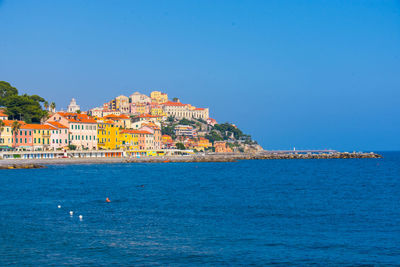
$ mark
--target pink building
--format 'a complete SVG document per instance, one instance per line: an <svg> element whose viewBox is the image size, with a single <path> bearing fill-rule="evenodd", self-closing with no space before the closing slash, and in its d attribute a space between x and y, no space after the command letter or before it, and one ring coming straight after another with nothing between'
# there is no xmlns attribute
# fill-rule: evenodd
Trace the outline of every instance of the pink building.
<svg viewBox="0 0 400 267"><path fill-rule="evenodd" d="M24 148L30 150L34 149L33 148L33 129L29 127L30 126L25 124L21 126L16 136L14 134L13 137L13 142L15 147L18 148Z"/></svg>
<svg viewBox="0 0 400 267"><path fill-rule="evenodd" d="M97 122L91 117L85 114L72 113L64 112L59 112L52 115L47 121L47 123L55 121L67 127L69 131L69 144L74 145L79 149L89 149L93 150L97 149Z"/></svg>
<svg viewBox="0 0 400 267"><path fill-rule="evenodd" d="M46 122L46 124L54 128L51 133L50 140L50 148L54 150L63 148L69 145L69 134L68 127L58 122L54 121L50 121Z"/></svg>

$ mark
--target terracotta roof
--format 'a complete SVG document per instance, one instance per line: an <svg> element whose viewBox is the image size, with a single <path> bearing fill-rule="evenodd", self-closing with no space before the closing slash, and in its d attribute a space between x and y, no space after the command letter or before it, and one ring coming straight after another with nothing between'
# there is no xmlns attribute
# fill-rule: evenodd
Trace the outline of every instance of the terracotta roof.
<svg viewBox="0 0 400 267"><path fill-rule="evenodd" d="M119 132L123 133L138 134L151 134L150 132L142 130L122 130Z"/></svg>
<svg viewBox="0 0 400 267"><path fill-rule="evenodd" d="M122 115L109 114L111 115L104 116L104 118L113 119L129 119L129 116L121 114Z"/></svg>
<svg viewBox="0 0 400 267"><path fill-rule="evenodd" d="M1 111L0 112L0 117L8 117L8 115Z"/></svg>
<svg viewBox="0 0 400 267"><path fill-rule="evenodd" d="M1 120L4 122L5 126L10 127L11 127L13 123L15 120ZM23 121L18 121L21 125L25 125L26 123Z"/></svg>
<svg viewBox="0 0 400 267"><path fill-rule="evenodd" d="M151 122L147 123L143 123L142 126L142 127L145 126L155 129L160 129L159 126L158 126L155 124Z"/></svg>
<svg viewBox="0 0 400 267"><path fill-rule="evenodd" d="M22 126L21 125L21 129L31 129L48 130L55 130L57 129L49 125L35 124L26 124Z"/></svg>
<svg viewBox="0 0 400 267"><path fill-rule="evenodd" d="M69 128L60 123L55 121L48 121L50 122L45 122L47 123L53 125L51 126L58 128L67 129Z"/></svg>
<svg viewBox="0 0 400 267"><path fill-rule="evenodd" d="M62 116L68 120L69 122L80 123L97 123L93 118L85 114L72 113L66 112L58 112L57 114L61 115Z"/></svg>
<svg viewBox="0 0 400 267"><path fill-rule="evenodd" d="M164 103L161 105L172 106L185 106L188 104L183 104L179 102L176 102L168 101Z"/></svg>
<svg viewBox="0 0 400 267"><path fill-rule="evenodd" d="M195 108L195 110L205 110L205 108Z"/></svg>

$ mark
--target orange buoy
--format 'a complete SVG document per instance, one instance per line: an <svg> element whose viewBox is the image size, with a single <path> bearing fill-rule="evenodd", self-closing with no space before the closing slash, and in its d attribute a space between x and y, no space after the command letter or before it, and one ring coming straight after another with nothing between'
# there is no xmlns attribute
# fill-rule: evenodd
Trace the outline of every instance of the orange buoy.
<svg viewBox="0 0 400 267"><path fill-rule="evenodd" d="M106 201L107 202L111 202L109 198L107 196Z"/></svg>

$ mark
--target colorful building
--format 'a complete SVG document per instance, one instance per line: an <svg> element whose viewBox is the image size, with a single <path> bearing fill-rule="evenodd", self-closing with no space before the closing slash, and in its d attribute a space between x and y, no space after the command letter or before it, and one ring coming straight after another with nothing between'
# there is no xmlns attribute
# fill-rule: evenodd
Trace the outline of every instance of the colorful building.
<svg viewBox="0 0 400 267"><path fill-rule="evenodd" d="M51 122L46 122L46 124L54 128L51 132L50 141L50 149L55 150L65 148L69 145L69 136L68 127L63 125L62 124L58 122L53 121Z"/></svg>
<svg viewBox="0 0 400 267"><path fill-rule="evenodd" d="M125 150L138 150L139 148L139 134L141 134L141 132L136 130L120 130L119 134L119 138L121 142L121 148Z"/></svg>
<svg viewBox="0 0 400 267"><path fill-rule="evenodd" d="M32 128L26 125L28 124L22 124L18 132L14 135L13 136L13 146L16 148L29 150L33 150L33 129L30 129Z"/></svg>
<svg viewBox="0 0 400 267"><path fill-rule="evenodd" d="M179 119L185 118L190 120L191 119L195 118L196 119L200 119L207 120L209 117L209 109L207 108L197 108L189 104L183 104L179 102L175 102L169 101L167 102L162 104L164 112L167 116L172 116Z"/></svg>
<svg viewBox="0 0 400 267"><path fill-rule="evenodd" d="M151 92L150 96L152 100L152 102L160 104L160 103L164 103L168 101L168 95L165 93L163 93L159 91L154 91L152 92Z"/></svg>
<svg viewBox="0 0 400 267"><path fill-rule="evenodd" d="M75 145L79 149L97 149L97 122L91 117L85 114L72 113L64 112L57 112L50 117L47 121L48 122L56 121L63 125L68 127L69 131L69 141L70 145Z"/></svg>
<svg viewBox="0 0 400 267"><path fill-rule="evenodd" d="M27 124L20 128L23 129L28 129L32 130L32 138L33 138L32 142L33 150L46 150L50 149L51 143L50 144L51 133L54 129L55 131L57 129L47 124L46 125L36 124Z"/></svg>
<svg viewBox="0 0 400 267"><path fill-rule="evenodd" d="M98 141L97 143L98 149L110 150L115 149L119 149L120 147L119 132L119 127L115 125L113 121L111 120L97 120L97 135Z"/></svg>
<svg viewBox="0 0 400 267"><path fill-rule="evenodd" d="M227 144L225 141L216 141L214 142L215 152L218 153L225 153L232 152L232 150Z"/></svg>
<svg viewBox="0 0 400 267"><path fill-rule="evenodd" d="M12 130L12 126L14 122L13 120L2 120L2 121L4 124L4 126L0 133L0 148L4 149L8 149L14 147L14 136ZM19 124L24 125L25 123L26 122L20 121L18 121Z"/></svg>
<svg viewBox="0 0 400 267"><path fill-rule="evenodd" d="M8 115L3 111L5 110L0 110L0 120L8 120Z"/></svg>
<svg viewBox="0 0 400 267"><path fill-rule="evenodd" d="M131 128L131 120L129 116L125 115L107 115L109 116L105 116L104 119L113 121L114 125L115 125L118 127L127 129Z"/></svg>

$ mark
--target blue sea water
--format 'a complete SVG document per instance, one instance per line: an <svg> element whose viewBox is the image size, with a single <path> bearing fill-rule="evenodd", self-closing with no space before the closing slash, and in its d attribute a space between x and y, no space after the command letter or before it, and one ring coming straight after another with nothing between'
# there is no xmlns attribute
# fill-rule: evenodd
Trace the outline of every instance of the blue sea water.
<svg viewBox="0 0 400 267"><path fill-rule="evenodd" d="M235 163L185 163L141 164L73 165L50 166L46 169L20 170L0 170L0 266L11 265L121 265L147 266L164 265L294 265L299 266L316 264L326 266L349 265L400 265L400 152L386 152L383 159L303 160L266 160L242 161ZM105 203L107 196L113 202ZM74 211L74 216L69 215L70 210Z"/></svg>

